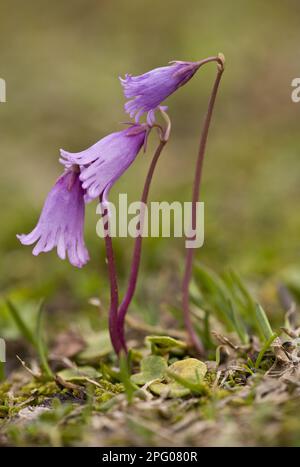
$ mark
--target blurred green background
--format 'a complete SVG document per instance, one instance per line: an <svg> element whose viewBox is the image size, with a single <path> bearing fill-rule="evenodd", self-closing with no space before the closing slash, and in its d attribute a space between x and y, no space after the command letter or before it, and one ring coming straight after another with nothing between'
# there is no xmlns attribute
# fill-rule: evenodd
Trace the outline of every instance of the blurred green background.
<svg viewBox="0 0 300 467"><path fill-rule="evenodd" d="M219 271L228 265L250 278L276 277L287 273L298 281L300 252L299 243L300 148L299 125L300 106L291 101L291 80L299 75L299 23L300 5L298 0L250 0L213 1L209 0L144 0L77 0L67 1L25 0L2 0L0 8L1 77L7 81L7 102L0 105L1 190L0 281L1 295L24 305L42 296L47 297L47 307L60 319L63 311L69 317L85 308L89 313L88 298L96 295L106 304L108 299L105 258L102 240L97 238L95 205L88 205L87 212L86 241L92 259L83 270L77 270L57 258L55 252L32 257L30 247L21 247L14 235L28 232L34 227L45 197L61 170L58 160L59 148L76 151L86 148L108 133L120 129L119 122L127 119L123 111L124 100L118 77L126 73L139 74L173 60L198 60L222 51L226 57L226 68L217 102L208 144L204 172L202 199L205 203L205 246L197 252L197 258ZM189 200L200 130L215 72L214 64L201 69L192 81L167 101L173 125L171 139L161 159L151 191L151 200ZM182 270L184 251L183 239L147 239L144 243L143 259L138 296L143 309L155 305L166 295L176 293ZM131 200L139 199L143 181L156 141L153 135L148 152L139 156L136 162L114 187L113 198L120 192L128 192ZM125 285L133 241L116 239L115 243L121 284ZM0 334L6 333L3 305ZM93 319L97 322L97 313L92 311ZM159 314L156 307L151 319Z"/></svg>

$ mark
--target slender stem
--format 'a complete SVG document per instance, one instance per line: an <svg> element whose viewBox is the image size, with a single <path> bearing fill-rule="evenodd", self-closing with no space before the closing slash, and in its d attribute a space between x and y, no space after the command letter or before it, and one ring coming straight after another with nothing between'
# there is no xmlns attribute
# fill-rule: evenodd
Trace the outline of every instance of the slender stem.
<svg viewBox="0 0 300 467"><path fill-rule="evenodd" d="M196 213L197 203L199 198L203 163L208 135L210 124L218 89L224 69L222 58L218 63L218 69L216 78L212 90L205 119L203 128L201 133L199 150L196 165L194 180L192 202L192 225L193 231L196 227ZM189 305L189 286L192 274L194 253L195 254L194 248L187 248L184 276L182 286L182 302L185 325L191 341L194 346L200 355L203 355L204 351L203 345L195 331L191 319Z"/></svg>
<svg viewBox="0 0 300 467"><path fill-rule="evenodd" d="M203 65L204 65L211 62L217 62L222 68L224 65L224 58L223 54L219 54L216 56L211 56L194 63L197 63L199 68ZM172 61L169 63L179 63L176 61Z"/></svg>
<svg viewBox="0 0 300 467"><path fill-rule="evenodd" d="M128 288L118 311L118 332L121 345L126 352L127 350L125 336L125 319L127 311L133 297L136 287L141 255L142 239L143 239L142 235L138 235L135 241L130 275ZM160 142L155 152L149 168L141 198L141 203L146 204L153 175L157 162L164 147L167 141L163 138ZM140 231L142 231L144 220L144 209L141 209L139 225Z"/></svg>
<svg viewBox="0 0 300 467"><path fill-rule="evenodd" d="M199 61L199 66L201 66L210 62L217 62L218 64L223 70L224 72L224 58L222 54L217 55L219 56L212 56Z"/></svg>
<svg viewBox="0 0 300 467"><path fill-rule="evenodd" d="M109 233L109 219L104 227L106 231L105 239L106 253L108 267L110 287L110 299L109 322L109 331L112 344L115 351L118 355L120 348L120 346L117 328L117 320L119 300L118 295L118 288L116 271L114 257L113 247L112 243L112 239ZM108 212L106 208L104 215L108 217ZM100 197L100 203L103 201Z"/></svg>

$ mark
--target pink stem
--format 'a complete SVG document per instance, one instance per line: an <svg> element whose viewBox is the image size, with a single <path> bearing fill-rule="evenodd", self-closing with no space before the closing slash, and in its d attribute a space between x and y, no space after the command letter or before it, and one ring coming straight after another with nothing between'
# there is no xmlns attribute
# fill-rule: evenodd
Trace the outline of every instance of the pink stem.
<svg viewBox="0 0 300 467"><path fill-rule="evenodd" d="M205 152L208 134L217 93L224 68L222 59L218 61L218 68L217 75L211 94L205 119L203 128L201 133L199 150L196 165L193 188L192 205L192 225L193 231L196 227L196 212L197 202L199 198L203 163ZM200 355L203 355L204 351L203 345L195 331L191 320L189 304L189 287L192 274L194 254L195 254L194 248L187 248L184 276L182 286L182 302L184 317L184 323L192 344Z"/></svg>
<svg viewBox="0 0 300 467"><path fill-rule="evenodd" d="M121 345L126 352L127 350L125 335L125 319L128 308L132 300L136 287L141 255L142 240L143 236L137 236L135 241L129 283L127 291L118 311L118 332ZM144 187L141 199L141 203L146 204L153 175L157 162L166 143L166 141L161 141L156 150L149 168ZM140 215L140 230L144 222L144 211L142 208Z"/></svg>
<svg viewBox="0 0 300 467"><path fill-rule="evenodd" d="M118 290L117 278L115 266L113 247L112 243L112 239L108 232L108 226L109 221L107 219L107 223L104 227L106 230L105 241L107 262L108 268L110 287L110 299L109 322L109 331L112 345L117 355L119 354L120 349L120 345L117 327L118 305L119 305ZM108 217L108 212L107 210L103 213ZM102 203L102 199L100 197L100 203Z"/></svg>

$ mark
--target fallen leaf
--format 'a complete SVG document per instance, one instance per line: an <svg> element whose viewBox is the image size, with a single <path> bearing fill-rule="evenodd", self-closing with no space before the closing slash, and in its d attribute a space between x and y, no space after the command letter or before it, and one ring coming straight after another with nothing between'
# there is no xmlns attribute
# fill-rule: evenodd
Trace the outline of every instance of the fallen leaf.
<svg viewBox="0 0 300 467"><path fill-rule="evenodd" d="M70 331L58 334L54 342L51 352L53 356L65 357L70 358L74 356L84 349L86 344L81 336L71 329Z"/></svg>

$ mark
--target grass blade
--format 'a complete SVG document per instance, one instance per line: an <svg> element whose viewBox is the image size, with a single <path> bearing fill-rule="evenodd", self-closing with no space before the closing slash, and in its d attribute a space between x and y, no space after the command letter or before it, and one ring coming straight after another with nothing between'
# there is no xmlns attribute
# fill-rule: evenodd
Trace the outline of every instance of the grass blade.
<svg viewBox="0 0 300 467"><path fill-rule="evenodd" d="M274 333L265 343L258 355L258 356L255 363L255 369L258 369L262 361L264 355L271 345L274 340L278 337L278 333Z"/></svg>
<svg viewBox="0 0 300 467"><path fill-rule="evenodd" d="M33 333L22 318L21 314L15 305L8 299L7 298L6 303L11 315L15 322L21 334L33 347L37 349L37 342Z"/></svg>
<svg viewBox="0 0 300 467"><path fill-rule="evenodd" d="M42 324L43 312L43 301L41 301L39 305L37 320L36 330L37 340L37 350L42 368L48 377L53 378L54 376L52 371L48 363L48 357L47 359L48 351L47 347L43 338L43 328Z"/></svg>
<svg viewBox="0 0 300 467"><path fill-rule="evenodd" d="M247 332L247 331L242 320L237 311L237 309L235 305L231 302L231 306L233 311L233 324L235 328L235 330L239 337L243 345L247 344L249 342L249 338Z"/></svg>
<svg viewBox="0 0 300 467"><path fill-rule="evenodd" d="M256 317L255 312L256 304L251 295L242 281L238 274L233 270L229 270L225 277L225 281L230 289L232 294L234 295L236 301L239 302L239 306L240 310L244 313L245 317L251 318L251 323L255 328L256 322Z"/></svg>
<svg viewBox="0 0 300 467"><path fill-rule="evenodd" d="M217 275L203 267L197 264L195 270L195 275L199 289L203 297L205 302L209 304L211 311L217 314L218 318L226 324L227 328L231 331L234 329L233 316L233 312L228 301L229 297L226 287L221 279Z"/></svg>
<svg viewBox="0 0 300 467"><path fill-rule="evenodd" d="M1 361L0 362L0 382L4 381L5 377L5 363Z"/></svg>
<svg viewBox="0 0 300 467"><path fill-rule="evenodd" d="M123 352L122 351L119 357L120 373L120 378L122 383L123 383L128 403L131 403L133 398L134 392L139 388L133 384L130 378L130 372L129 368L130 364L130 355L129 357Z"/></svg>
<svg viewBox="0 0 300 467"><path fill-rule="evenodd" d="M259 330L261 335L265 341L267 341L273 337L274 333L271 327L268 319L265 312L261 306L261 305L257 304L256 307L256 317Z"/></svg>

